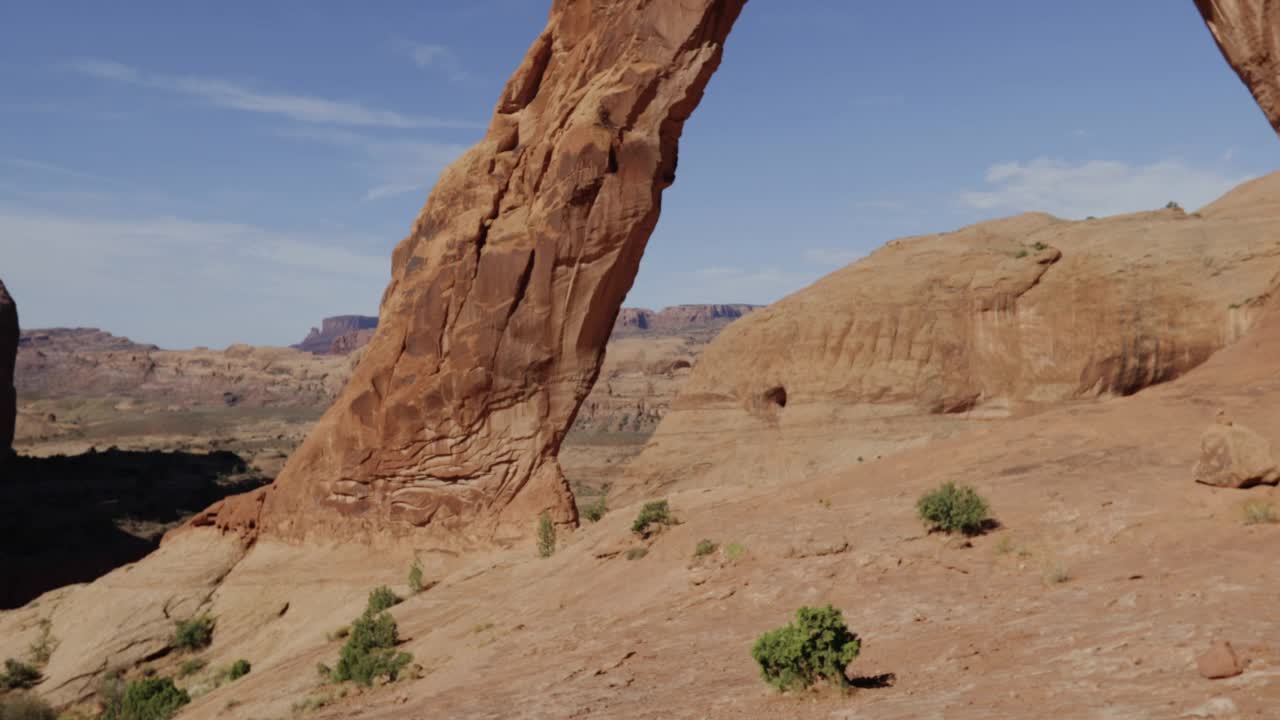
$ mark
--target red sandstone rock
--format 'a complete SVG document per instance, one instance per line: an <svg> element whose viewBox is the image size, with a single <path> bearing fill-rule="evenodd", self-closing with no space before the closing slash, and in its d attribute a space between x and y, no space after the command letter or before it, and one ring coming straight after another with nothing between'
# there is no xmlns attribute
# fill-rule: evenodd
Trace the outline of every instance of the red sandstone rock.
<svg viewBox="0 0 1280 720"><path fill-rule="evenodd" d="M328 349L327 354L334 355L348 355L365 346L371 341L375 333L375 329L364 329L346 332L334 339Z"/></svg>
<svg viewBox="0 0 1280 720"><path fill-rule="evenodd" d="M1201 456L1194 469L1194 477L1197 482L1223 487L1243 488L1262 483L1274 483L1280 480L1280 470L1273 456L1270 444L1267 440L1251 429L1235 424L1220 413L1215 423L1208 427L1201 438Z"/></svg>
<svg viewBox="0 0 1280 720"><path fill-rule="evenodd" d="M1242 674L1244 668L1229 642L1217 640L1203 653L1197 659L1197 669L1202 676L1208 679L1218 679L1231 677Z"/></svg>
<svg viewBox="0 0 1280 720"><path fill-rule="evenodd" d="M449 536L488 540L502 534L522 537L540 512L549 511L558 523L576 523L576 510L556 458L558 447L598 374L607 340L659 213L661 192L675 180L678 137L720 61L723 42L746 0L689 0L682 2L556 0L547 25L504 90L485 138L444 172L408 237L396 248L376 334L345 390L265 494L259 528L282 537L389 534L427 525ZM204 520L229 529L238 503L258 501L241 496Z"/></svg>
<svg viewBox="0 0 1280 720"><path fill-rule="evenodd" d="M1196 4L1226 59L1252 93L1273 127L1280 133L1280 7L1266 0L1196 0Z"/></svg>
<svg viewBox="0 0 1280 720"><path fill-rule="evenodd" d="M7 291L2 281L0 281L0 465L10 457L14 437L16 410L16 394L14 382L15 367L19 336L19 325L16 304Z"/></svg>

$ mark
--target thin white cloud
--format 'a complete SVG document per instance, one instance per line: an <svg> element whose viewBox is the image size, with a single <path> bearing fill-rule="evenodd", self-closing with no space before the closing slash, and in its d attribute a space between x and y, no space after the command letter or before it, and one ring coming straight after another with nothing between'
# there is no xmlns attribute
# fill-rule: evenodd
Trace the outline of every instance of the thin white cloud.
<svg viewBox="0 0 1280 720"><path fill-rule="evenodd" d="M116 219L0 206L0 236L12 241L5 246L3 277L18 300L24 327L59 325L94 326L166 347L223 346L236 342L283 344L294 341L325 315L373 311L389 276L389 260L382 248L364 253L354 248L378 246L367 238L333 234L284 232L241 223L150 216Z"/></svg>
<svg viewBox="0 0 1280 720"><path fill-rule="evenodd" d="M359 102L334 100L312 96L261 92L227 80L195 76L175 76L143 72L133 67L109 60L86 59L67 63L66 68L88 77L189 96L215 106L249 112L283 116L304 123L361 127L414 128L475 128L475 123L408 115L393 111L367 107Z"/></svg>
<svg viewBox="0 0 1280 720"><path fill-rule="evenodd" d="M843 267L855 261L865 254L860 251L849 249L823 248L806 249L802 254L803 259L808 262L829 267Z"/></svg>
<svg viewBox="0 0 1280 720"><path fill-rule="evenodd" d="M112 178L69 168L57 164L16 157L0 156L0 165L16 168L22 170L55 175L66 178L71 178L101 183L120 185L131 185L126 182Z"/></svg>
<svg viewBox="0 0 1280 720"><path fill-rule="evenodd" d="M438 143L407 140L386 140L346 130L300 127L285 131L281 134L288 139L315 141L349 150L358 156L356 166L369 178L372 185L363 195L364 201L376 201L414 192L424 191L438 176L443 169L466 150L465 146L454 143Z"/></svg>
<svg viewBox="0 0 1280 720"><path fill-rule="evenodd" d="M365 201L374 201L423 190L425 186L418 184L386 184L372 187L366 192L364 197Z"/></svg>
<svg viewBox="0 0 1280 720"><path fill-rule="evenodd" d="M1041 211L1065 218L1112 215L1160 208L1171 200L1187 208L1197 208L1209 203L1250 177L1229 175L1218 169L1192 166L1180 159L1168 159L1145 165L1131 165L1123 162L1095 160L1076 164L1042 157L1025 163L1011 162L992 165L986 170L985 179L995 189L961 193L957 199L963 206L984 211L1005 212Z"/></svg>
<svg viewBox="0 0 1280 720"><path fill-rule="evenodd" d="M444 73L451 82L461 82L467 80L469 75L463 68L458 56L447 46L436 44L425 44L404 40L397 40L396 45L405 54L421 69L438 71Z"/></svg>

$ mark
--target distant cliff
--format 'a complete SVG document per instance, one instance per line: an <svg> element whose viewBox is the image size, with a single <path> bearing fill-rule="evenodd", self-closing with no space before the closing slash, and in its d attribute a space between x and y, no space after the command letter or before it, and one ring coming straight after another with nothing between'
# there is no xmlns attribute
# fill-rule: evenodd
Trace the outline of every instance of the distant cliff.
<svg viewBox="0 0 1280 720"><path fill-rule="evenodd" d="M342 315L323 319L321 328L313 327L308 335L299 343L291 347L315 354L348 354L369 341L372 335L371 331L377 327L378 318L358 315Z"/></svg>
<svg viewBox="0 0 1280 720"><path fill-rule="evenodd" d="M614 337L620 337L643 333L671 334L708 329L718 330L734 320L762 307L758 305L742 304L687 304L668 307L658 312L642 308L622 308L614 325Z"/></svg>

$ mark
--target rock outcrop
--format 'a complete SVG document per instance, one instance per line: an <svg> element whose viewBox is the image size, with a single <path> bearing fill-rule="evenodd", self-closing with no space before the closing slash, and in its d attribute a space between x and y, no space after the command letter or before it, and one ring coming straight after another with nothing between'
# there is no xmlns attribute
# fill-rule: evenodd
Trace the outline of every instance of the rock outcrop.
<svg viewBox="0 0 1280 720"><path fill-rule="evenodd" d="M1232 677L1242 674L1244 667L1229 642L1218 640L1213 642L1209 648L1196 658L1197 669L1201 676L1207 679L1219 679Z"/></svg>
<svg viewBox="0 0 1280 720"><path fill-rule="evenodd" d="M16 303L8 293L2 281L0 281L0 465L6 464L12 453L17 408L16 403L15 375L16 357L19 339L19 323Z"/></svg>
<svg viewBox="0 0 1280 720"><path fill-rule="evenodd" d="M331 353L336 342L346 337L338 347L345 348L350 347L349 352L357 348L353 343L354 336L358 336L362 332L371 333L365 336L365 342L378 324L378 318L358 315L345 315L323 318L321 328L313 327L303 341L291 347L315 354L326 354Z"/></svg>
<svg viewBox="0 0 1280 720"><path fill-rule="evenodd" d="M659 214L661 192L675 180L678 139L721 58L723 42L746 0L691 0L683 2L556 0L548 24L506 86L485 137L443 173L409 235L393 253L392 280L382 300L379 327L347 387L263 497L239 497L198 522L284 537L385 535L425 526L457 541L521 537L542 511L561 523L576 522L576 510L556 458L557 449L596 378L615 319ZM228 520L253 516L261 501L259 520Z"/></svg>
<svg viewBox="0 0 1280 720"><path fill-rule="evenodd" d="M1171 209L1074 222L1034 213L983 223L945 234L894 240L867 257L762 310L732 323L707 347L635 468L647 487L698 483L702 473L730 473L730 453L774 465L779 481L805 478L841 453L868 457L954 431L962 419L1027 414L1067 401L1128 394L1179 377L1249 331L1280 272L1280 243L1262 239L1280 236L1280 172L1246 183L1194 215ZM860 427L855 440L831 437L842 424ZM892 442L865 444L879 427ZM708 476L706 485L732 481Z"/></svg>
<svg viewBox="0 0 1280 720"><path fill-rule="evenodd" d="M1270 444L1266 439L1249 428L1235 424L1221 413L1216 422L1206 430L1201 439L1201 455L1194 469L1194 477L1197 482L1221 487L1244 488L1259 484L1273 484L1280 480L1280 470L1275 461Z"/></svg>
<svg viewBox="0 0 1280 720"><path fill-rule="evenodd" d="M371 341L375 333L375 329L365 329L345 333L334 339L326 353L330 355L348 355L365 346Z"/></svg>
<svg viewBox="0 0 1280 720"><path fill-rule="evenodd" d="M1225 58L1252 93L1273 127L1280 133L1280 6L1266 0L1196 0L1196 4Z"/></svg>

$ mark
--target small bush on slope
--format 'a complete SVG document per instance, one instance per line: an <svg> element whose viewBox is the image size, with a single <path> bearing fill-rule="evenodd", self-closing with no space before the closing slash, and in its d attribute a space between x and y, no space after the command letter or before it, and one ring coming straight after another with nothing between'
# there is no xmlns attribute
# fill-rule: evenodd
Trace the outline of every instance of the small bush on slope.
<svg viewBox="0 0 1280 720"><path fill-rule="evenodd" d="M543 558L547 558L554 554L556 547L556 533L555 528L548 514L544 511L539 518L537 537L538 555Z"/></svg>
<svg viewBox="0 0 1280 720"><path fill-rule="evenodd" d="M189 651L196 651L211 645L215 621L212 617L206 614L191 618L185 621L176 621L175 626L175 633L172 640L174 647Z"/></svg>
<svg viewBox="0 0 1280 720"><path fill-rule="evenodd" d="M917 510L920 517L932 530L940 530L947 533L961 532L967 535L980 534L990 522L988 504L974 489L949 482L936 489L921 496L917 503Z"/></svg>
<svg viewBox="0 0 1280 720"><path fill-rule="evenodd" d="M675 524L675 520L671 515L667 499L648 502L643 506L632 526L632 532L647 537L663 527Z"/></svg>
<svg viewBox="0 0 1280 720"><path fill-rule="evenodd" d="M605 497L601 496L595 501L586 505L582 509L582 513L585 518L592 523L597 522L606 514L608 510Z"/></svg>
<svg viewBox="0 0 1280 720"><path fill-rule="evenodd" d="M368 610L373 613L379 613L402 602L402 599L395 594L388 586L381 586L371 591L368 601Z"/></svg>
<svg viewBox="0 0 1280 720"><path fill-rule="evenodd" d="M752 650L752 656L760 666L762 678L782 691L798 687L809 687L822 678L839 687L849 686L844 668L860 653L860 640L845 624L841 611L829 605L824 608L801 607L797 610L794 622L766 633L758 638Z"/></svg>
<svg viewBox="0 0 1280 720"><path fill-rule="evenodd" d="M4 661L4 672L0 674L0 689L26 689L32 687L38 683L41 677L41 672L33 665L10 658Z"/></svg>
<svg viewBox="0 0 1280 720"><path fill-rule="evenodd" d="M251 665L246 659L239 659L232 664L226 671L226 678L230 681L234 681L248 674L251 670Z"/></svg>
<svg viewBox="0 0 1280 720"><path fill-rule="evenodd" d="M183 706L190 702L190 697L186 691L177 687L170 677L146 678L129 683L118 703L108 707L101 717L101 720L168 720Z"/></svg>
<svg viewBox="0 0 1280 720"><path fill-rule="evenodd" d="M371 593L366 611L351 625L347 641L341 649L339 662L332 672L331 679L338 682L354 681L369 687L375 678L384 676L393 681L397 679L399 674L413 659L410 654L393 650L399 643L398 628L395 619L385 611L386 594L391 591L383 587Z"/></svg>
<svg viewBox="0 0 1280 720"><path fill-rule="evenodd" d="M416 556L410 568L408 579L409 587L414 594L422 592L424 588L423 581L423 569L418 558Z"/></svg>

